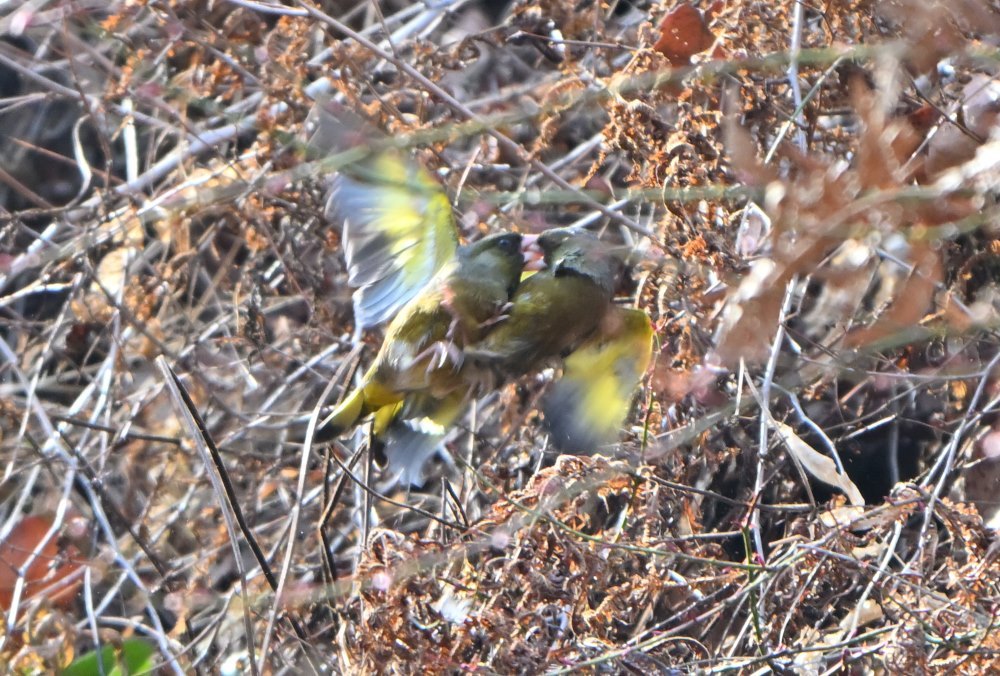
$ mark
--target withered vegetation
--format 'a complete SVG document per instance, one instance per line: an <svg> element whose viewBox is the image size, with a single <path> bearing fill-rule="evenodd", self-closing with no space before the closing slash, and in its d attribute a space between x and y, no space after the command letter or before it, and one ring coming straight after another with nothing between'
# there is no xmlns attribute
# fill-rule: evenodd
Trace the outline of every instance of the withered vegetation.
<svg viewBox="0 0 1000 676"><path fill-rule="evenodd" d="M31 673L63 668L88 650L141 639L165 672L289 673L793 672L871 671L993 673L1000 667L997 539L1000 480L1000 219L995 192L1000 182L1000 11L988 0L864 0L806 4L734 0L681 4L617 0L480 2L198 1L75 3L44 1L0 6L0 227L0 666ZM312 134L318 105L355 114L433 171L453 199L465 235L583 223L642 253L620 302L647 310L657 331L656 353L619 446L589 457L555 456L545 436L538 404L554 373L525 376L478 402L418 490L393 486L360 441L321 443L310 435L321 408L336 401L380 344L377 329L356 345L339 229L323 215L327 181L345 157L321 149Z"/></svg>

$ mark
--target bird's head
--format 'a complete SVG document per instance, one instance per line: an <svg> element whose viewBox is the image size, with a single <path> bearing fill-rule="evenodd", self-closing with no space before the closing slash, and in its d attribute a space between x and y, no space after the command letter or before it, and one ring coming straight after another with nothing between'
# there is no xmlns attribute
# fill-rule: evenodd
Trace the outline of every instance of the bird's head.
<svg viewBox="0 0 1000 676"><path fill-rule="evenodd" d="M629 250L625 247L613 245L602 241L592 232L578 228L566 227L547 230L539 235L535 244L542 253L546 267L552 270L554 276L577 275L589 278L612 294L625 268Z"/></svg>
<svg viewBox="0 0 1000 676"><path fill-rule="evenodd" d="M474 274L495 275L504 281L511 294L518 284L525 260L522 250L522 236L518 233L506 232L491 235L468 245L460 254L468 268Z"/></svg>

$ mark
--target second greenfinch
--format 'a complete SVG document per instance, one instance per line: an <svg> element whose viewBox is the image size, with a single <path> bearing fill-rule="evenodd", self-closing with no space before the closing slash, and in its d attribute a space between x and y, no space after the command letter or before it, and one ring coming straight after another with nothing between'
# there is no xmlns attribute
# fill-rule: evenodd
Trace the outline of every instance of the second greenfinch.
<svg viewBox="0 0 1000 676"><path fill-rule="evenodd" d="M468 353L470 357L491 365L505 376L517 376L536 370L567 354L595 332L607 311L611 310L613 295L624 270L624 251L603 242L590 232L572 228L549 229L537 237L536 245L543 252L546 268L530 276L519 285L512 298L507 317L480 342L470 347Z"/></svg>
<svg viewBox="0 0 1000 676"><path fill-rule="evenodd" d="M562 377L555 381L543 399L544 421L554 445L561 451L589 453L616 439L627 417L634 392L652 360L653 325L644 311L623 308L613 304L614 294L625 269L629 250L603 242L591 233L571 228L556 228L538 235L536 244L545 257L546 269L523 280L512 298L508 316L480 342L467 349L468 357L491 364L503 376L516 376L556 364L564 357Z"/></svg>

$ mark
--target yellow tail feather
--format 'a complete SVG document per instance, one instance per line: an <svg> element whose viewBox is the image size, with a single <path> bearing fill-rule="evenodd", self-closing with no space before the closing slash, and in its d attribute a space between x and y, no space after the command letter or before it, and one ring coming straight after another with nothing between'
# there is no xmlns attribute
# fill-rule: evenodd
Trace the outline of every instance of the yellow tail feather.
<svg viewBox="0 0 1000 676"><path fill-rule="evenodd" d="M395 414L404 398L402 393L393 391L373 382L367 384L356 388L344 399L322 423L321 427L326 428L338 435L354 427L362 418L371 413L376 413L376 433L384 429Z"/></svg>
<svg viewBox="0 0 1000 676"><path fill-rule="evenodd" d="M365 413L365 397L363 388L357 388L350 393L321 424L321 427L330 428L335 434L339 434L353 427Z"/></svg>

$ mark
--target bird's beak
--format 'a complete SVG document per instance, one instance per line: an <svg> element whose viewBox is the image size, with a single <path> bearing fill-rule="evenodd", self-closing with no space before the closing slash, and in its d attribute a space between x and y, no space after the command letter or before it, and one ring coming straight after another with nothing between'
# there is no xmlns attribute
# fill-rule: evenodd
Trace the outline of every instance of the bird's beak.
<svg viewBox="0 0 1000 676"><path fill-rule="evenodd" d="M522 235L521 250L524 262L524 271L539 271L545 268L544 253L537 243L538 235L529 235Z"/></svg>

